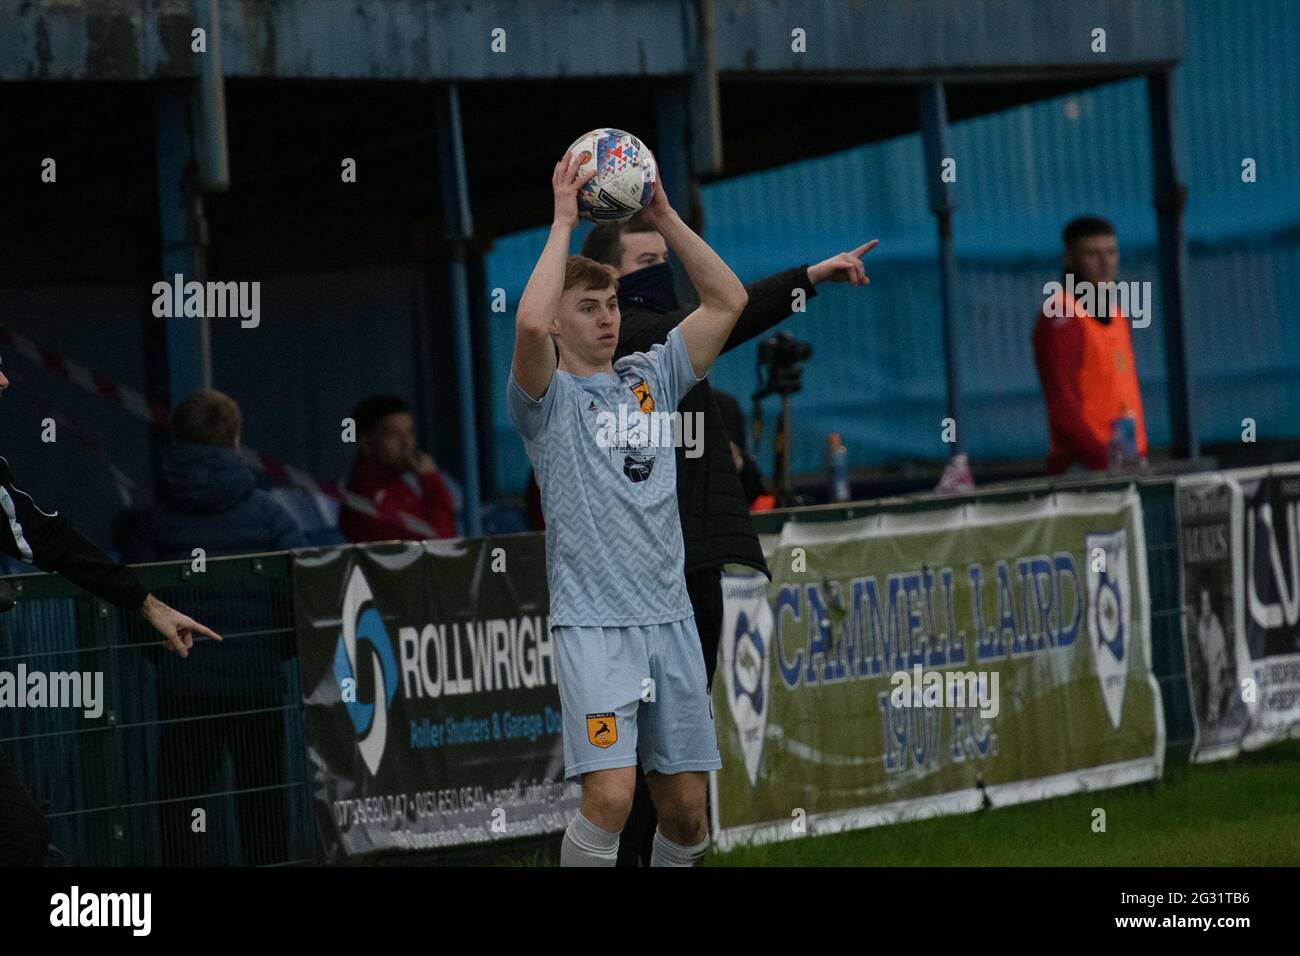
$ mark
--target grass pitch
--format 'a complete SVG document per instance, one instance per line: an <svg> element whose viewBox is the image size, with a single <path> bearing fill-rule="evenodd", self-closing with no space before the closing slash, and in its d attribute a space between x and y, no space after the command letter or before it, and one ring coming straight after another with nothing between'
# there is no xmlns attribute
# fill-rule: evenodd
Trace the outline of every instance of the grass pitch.
<svg viewBox="0 0 1300 956"><path fill-rule="evenodd" d="M1170 749L1161 781L910 823L710 853L706 866L1237 866L1300 865L1300 742L1291 741L1234 759L1206 765L1189 765L1186 749ZM1092 830L1093 809L1106 810L1106 833Z"/></svg>

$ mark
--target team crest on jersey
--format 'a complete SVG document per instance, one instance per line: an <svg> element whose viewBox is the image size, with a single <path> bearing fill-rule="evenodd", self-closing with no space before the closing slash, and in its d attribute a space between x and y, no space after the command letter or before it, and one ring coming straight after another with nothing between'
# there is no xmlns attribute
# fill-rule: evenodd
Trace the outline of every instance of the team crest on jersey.
<svg viewBox="0 0 1300 956"><path fill-rule="evenodd" d="M601 714L588 714L586 718L589 742L595 746L603 749L612 746L617 740L616 716L612 713L603 713Z"/></svg>
<svg viewBox="0 0 1300 956"><path fill-rule="evenodd" d="M656 460L656 456L634 455L629 454L624 457L623 473L632 483L638 483L646 480L651 476Z"/></svg>
<svg viewBox="0 0 1300 956"><path fill-rule="evenodd" d="M646 381L642 380L631 386L631 390L638 400L641 412L647 414L653 412L655 404Z"/></svg>

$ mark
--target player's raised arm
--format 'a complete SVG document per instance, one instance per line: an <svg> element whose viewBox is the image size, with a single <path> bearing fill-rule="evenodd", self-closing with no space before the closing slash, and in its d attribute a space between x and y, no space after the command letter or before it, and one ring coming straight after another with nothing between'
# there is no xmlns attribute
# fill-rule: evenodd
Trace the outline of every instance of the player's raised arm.
<svg viewBox="0 0 1300 956"><path fill-rule="evenodd" d="M579 189L596 174L594 170L580 177L578 158L566 153L553 170L554 217L546 245L527 283L516 313L516 330L512 369L513 378L530 397L540 399L547 391L556 367L556 354L550 335L553 320L561 300L571 234L578 220L577 194Z"/></svg>
<svg viewBox="0 0 1300 956"><path fill-rule="evenodd" d="M700 297L700 306L682 321L679 328L696 376L703 377L720 353L749 298L744 286L720 257L685 224L669 204L660 181L653 198L642 215L661 235L682 263Z"/></svg>

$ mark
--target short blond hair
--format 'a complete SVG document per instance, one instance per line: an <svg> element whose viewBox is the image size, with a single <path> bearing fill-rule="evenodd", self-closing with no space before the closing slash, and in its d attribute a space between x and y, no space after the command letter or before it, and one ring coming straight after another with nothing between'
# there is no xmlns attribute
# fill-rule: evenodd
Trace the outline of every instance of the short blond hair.
<svg viewBox="0 0 1300 956"><path fill-rule="evenodd" d="M618 277L614 267L580 255L567 257L563 291L579 286L591 290L603 290L612 287L616 292L618 287Z"/></svg>

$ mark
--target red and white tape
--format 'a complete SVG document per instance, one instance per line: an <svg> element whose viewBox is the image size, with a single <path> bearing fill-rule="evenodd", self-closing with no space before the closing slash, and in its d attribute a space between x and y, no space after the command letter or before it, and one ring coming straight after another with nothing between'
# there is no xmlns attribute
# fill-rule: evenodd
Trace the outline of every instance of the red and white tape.
<svg viewBox="0 0 1300 956"><path fill-rule="evenodd" d="M82 364L5 326L0 324L0 343L12 346L19 354L44 367L52 373L74 383L87 391L97 395L124 409L137 418L157 427L166 427L171 416L167 408L150 401L140 393L93 371Z"/></svg>
<svg viewBox="0 0 1300 956"><path fill-rule="evenodd" d="M152 427L167 427L171 412L163 405L153 402L134 389L92 370L83 364L0 323L0 344L12 347L17 353L52 373L113 404ZM435 530L420 517L406 513L382 514L373 501L337 483L319 480L306 471L244 445L240 454L250 466L276 480L302 489L315 496L330 499L376 520L400 527L423 538L437 537ZM133 496L142 495L138 487L105 456L101 460L109 467L120 490L127 491ZM70 427L66 420L55 419L60 428Z"/></svg>
<svg viewBox="0 0 1300 956"><path fill-rule="evenodd" d="M71 435L73 445L106 469L123 504L131 508L145 508L153 503L148 493L138 485L116 464L108 453L101 436L83 430L65 416L51 406L42 391L35 383L11 370L13 377L19 381L18 397L32 404L41 417L53 421L58 431Z"/></svg>

